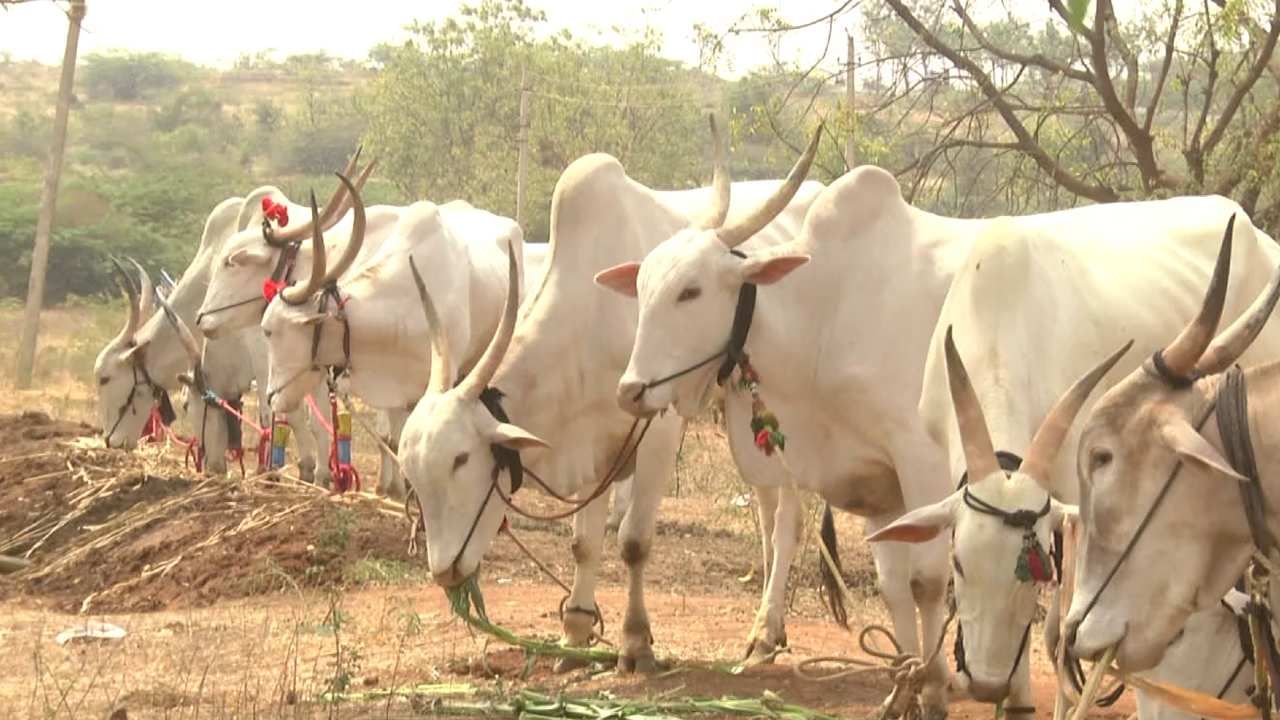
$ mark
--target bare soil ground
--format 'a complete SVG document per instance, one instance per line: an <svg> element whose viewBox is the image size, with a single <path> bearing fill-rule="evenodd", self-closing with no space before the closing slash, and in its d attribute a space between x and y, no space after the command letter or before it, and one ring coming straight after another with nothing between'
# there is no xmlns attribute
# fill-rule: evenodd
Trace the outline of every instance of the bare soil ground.
<svg viewBox="0 0 1280 720"><path fill-rule="evenodd" d="M180 453L155 446L131 454L93 446L91 426L33 412L0 417L0 553L31 556L33 567L0 580L0 647L6 656L0 676L0 717L184 718L213 717L419 717L443 714L447 708L429 702L367 697L394 688L461 682L470 691L506 696L523 687L578 697L607 693L624 697L758 697L768 689L790 702L842 717L869 717L891 687L882 672L821 685L796 678L793 663L812 655L856 654L856 636L829 622L814 589L816 554L807 546L794 582L788 632L792 647L776 664L732 674L697 667L740 660L760 593L758 540L748 494L734 476L719 429L702 423L691 428L682 451L678 484L665 501L648 576L648 600L659 657L677 663L677 669L657 676L624 676L603 667L556 675L548 658L528 660L522 652L475 635L452 616L442 592L428 582L422 558L407 555L405 516L392 504L364 493L337 498L288 478L198 478L183 469ZM562 594L504 537L490 551L481 579L491 619L519 634L550 638L559 632L557 610ZM853 628L885 619L859 522L844 516L838 520L850 584L862 602L849 611ZM513 523L514 533L565 580L572 576L568 523ZM624 574L613 536L608 537L599 595L609 641L619 640ZM123 640L53 642L57 633L88 620L106 621L128 631ZM1052 677L1038 640L1033 651L1038 716L1052 715ZM990 717L992 708L957 700L950 711L954 718ZM1126 717L1134 706L1129 698L1097 717ZM364 699L326 702L330 691L366 694ZM550 511L554 506L530 494L523 501ZM372 456L361 455L367 475L373 472Z"/></svg>

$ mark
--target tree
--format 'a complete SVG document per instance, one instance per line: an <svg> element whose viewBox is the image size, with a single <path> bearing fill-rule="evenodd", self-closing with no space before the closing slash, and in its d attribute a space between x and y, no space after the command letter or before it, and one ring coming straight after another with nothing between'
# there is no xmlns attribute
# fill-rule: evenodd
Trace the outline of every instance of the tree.
<svg viewBox="0 0 1280 720"><path fill-rule="evenodd" d="M1036 30L1012 18L982 26L971 3L960 0L886 0L887 12L867 18L872 28L901 23L924 48L900 66L896 82L928 97L925 123L933 142L904 169L917 188L942 185L938 180L977 159L1004 164L1005 178L1036 206L1206 193L1235 196L1260 225L1269 226L1280 220L1280 197L1274 172L1276 131L1280 129L1280 109L1274 81L1259 87L1273 60L1280 29L1280 1L1215 0L1196 10L1183 0L1168 0L1158 7L1145 7L1139 20L1125 25L1117 19L1111 0L1095 0L1089 24L1063 33L1050 24ZM1055 14L1068 23L1080 4L1049 0Z"/></svg>
<svg viewBox="0 0 1280 720"><path fill-rule="evenodd" d="M406 196L444 202L458 197L491 211L513 216L515 208L520 81L523 70L531 87L527 237L544 240L548 234L549 199L556 180L567 165L585 153L603 151L618 156L633 177L658 187L687 187L708 174L706 123L703 96L705 77L658 55L658 37L645 31L622 48L595 47L564 32L548 36L539 28L546 18L519 0L485 0L462 8L456 18L411 27L412 39L399 47L379 46L374 62L382 67L364 104L368 114L367 146L382 160L382 170Z"/></svg>

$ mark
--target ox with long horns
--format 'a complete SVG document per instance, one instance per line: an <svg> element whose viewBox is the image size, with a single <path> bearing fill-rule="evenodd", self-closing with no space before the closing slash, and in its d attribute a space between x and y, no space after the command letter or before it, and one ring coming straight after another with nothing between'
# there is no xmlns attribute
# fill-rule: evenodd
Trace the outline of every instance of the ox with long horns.
<svg viewBox="0 0 1280 720"><path fill-rule="evenodd" d="M1138 672L1158 664L1192 612L1211 607L1234 585L1255 553L1276 557L1272 540L1280 530L1272 509L1280 491L1280 447L1268 440L1280 426L1280 373L1273 332L1262 332L1280 296L1280 264L1274 264L1270 281L1232 324L1218 335L1217 328L1230 301L1228 290L1233 244L1253 237L1251 225L1235 221L1236 233L1227 233L1199 312L1175 339L1106 393L1085 420L1078 451L1081 516L1086 532L1078 565L1078 580L1067 624L1070 649L1081 657L1095 657L1114 646L1117 665L1124 672ZM1237 451L1234 463L1226 447L1251 447L1257 475L1251 478L1240 464L1249 453ZM1225 371L1249 354L1262 364L1233 376ZM1260 501L1256 524L1246 518L1250 485ZM1246 266L1232 279L1232 287L1257 268Z"/></svg>

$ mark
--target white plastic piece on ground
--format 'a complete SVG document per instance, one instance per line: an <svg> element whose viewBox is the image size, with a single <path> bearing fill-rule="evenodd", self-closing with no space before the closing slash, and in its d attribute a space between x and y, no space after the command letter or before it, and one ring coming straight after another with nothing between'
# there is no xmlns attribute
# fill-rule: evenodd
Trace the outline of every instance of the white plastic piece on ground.
<svg viewBox="0 0 1280 720"><path fill-rule="evenodd" d="M83 625L69 628L59 633L55 638L55 642L61 646L75 640L89 639L96 640L118 640L124 638L127 633L123 628L112 624L94 621L88 621Z"/></svg>

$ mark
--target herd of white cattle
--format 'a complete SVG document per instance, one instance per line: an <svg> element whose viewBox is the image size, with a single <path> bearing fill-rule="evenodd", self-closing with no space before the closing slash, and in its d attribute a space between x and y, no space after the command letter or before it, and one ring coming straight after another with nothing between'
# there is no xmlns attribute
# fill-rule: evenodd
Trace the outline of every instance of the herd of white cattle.
<svg viewBox="0 0 1280 720"><path fill-rule="evenodd" d="M1280 328L1265 323L1280 290L1280 248L1230 199L1213 196L1108 204L1020 217L954 220L911 207L890 172L859 166L829 185L806 180L817 137L785 180L731 183L713 119L714 182L704 189L657 192L637 182L608 154L587 154L564 169L551 198L550 244L525 244L518 223L460 201L365 207L360 195L373 164L357 174L358 152L324 209L294 204L272 185L222 201L209 216L196 257L164 300L178 322L155 310L148 277L132 289L125 329L102 350L94 369L107 444L133 448L159 396L186 387L185 412L208 451L210 472L224 472L228 422L208 398L257 391L260 424L284 413L294 428L300 476L327 485L329 435L307 415L307 395L327 406L331 381L379 412L385 446L377 489L399 499L410 483L422 509L427 554L436 583L452 587L473 576L511 508L511 454L540 482L523 485L562 498L591 497L605 478L620 479L597 497L573 515L574 580L562 620L566 644L587 645L597 616L595 589L606 526L616 524L629 582L619 666L645 672L655 666L643 581L661 498L672 476L684 423L707 407L746 287L759 290L742 350L759 379L758 395L786 432L785 453L761 453L751 426L759 405L733 382L725 385L725 419L733 460L758 497L765 579L747 653L766 662L785 644L785 590L803 528L802 491L816 492L830 507L865 517L880 588L902 646L928 652L944 632L948 575L953 579L966 663L953 678L941 653L929 669L923 700L929 718L945 716L948 689L1025 714L1032 710L1029 633L1039 586L1014 572L1030 544L1049 549L1065 517L1077 513L1084 530L1066 642L1082 658L1116 647L1120 668L1240 703L1254 676L1238 636L1239 593L1232 589L1255 550L1237 491L1242 475L1220 456L1223 438L1201 418L1214 404L1223 369L1280 358ZM1280 450L1259 427L1275 427L1280 373L1272 364L1248 372L1254 444L1264 496L1280 494ZM281 227L264 218L264 197L307 221ZM1138 694L1141 717L1184 717ZM1235 321L1215 339L1221 315ZM1177 465L1181 479L1162 488Z"/></svg>

